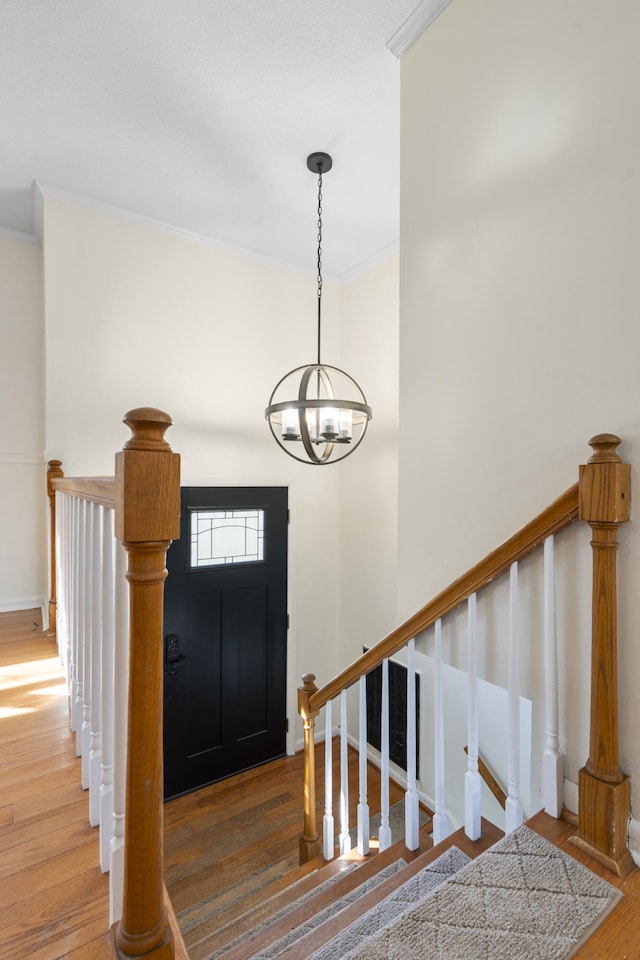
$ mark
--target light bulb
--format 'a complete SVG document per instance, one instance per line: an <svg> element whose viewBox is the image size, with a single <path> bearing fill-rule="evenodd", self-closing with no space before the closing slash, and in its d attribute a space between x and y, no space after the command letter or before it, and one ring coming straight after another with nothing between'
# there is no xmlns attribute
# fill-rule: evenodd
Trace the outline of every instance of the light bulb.
<svg viewBox="0 0 640 960"><path fill-rule="evenodd" d="M352 438L352 424L353 420L352 411L349 409L340 409L338 417L338 439L342 442L350 442Z"/></svg>
<svg viewBox="0 0 640 960"><path fill-rule="evenodd" d="M323 407L320 411L320 429L319 431L323 438L330 440L338 436L338 409L334 407Z"/></svg>
<svg viewBox="0 0 640 960"><path fill-rule="evenodd" d="M282 440L300 440L298 411L294 408L286 408L282 414Z"/></svg>

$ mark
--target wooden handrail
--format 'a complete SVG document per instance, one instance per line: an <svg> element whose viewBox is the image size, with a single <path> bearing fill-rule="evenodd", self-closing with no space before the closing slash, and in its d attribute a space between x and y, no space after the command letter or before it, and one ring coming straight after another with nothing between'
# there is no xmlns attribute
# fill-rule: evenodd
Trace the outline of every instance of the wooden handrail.
<svg viewBox="0 0 640 960"><path fill-rule="evenodd" d="M514 561L521 560L548 537L560 531L578 518L579 500L579 486L577 482L540 514L468 571L453 582L415 614L380 641L323 687L313 692L308 699L308 710L317 714L322 706L401 649L406 643L453 610L456 606L507 570Z"/></svg>
<svg viewBox="0 0 640 960"><path fill-rule="evenodd" d="M89 478L76 477L72 478L57 477L51 480L50 485L54 492L58 491L111 508L115 507L115 489L113 477ZM51 463L60 463L60 461L51 461Z"/></svg>

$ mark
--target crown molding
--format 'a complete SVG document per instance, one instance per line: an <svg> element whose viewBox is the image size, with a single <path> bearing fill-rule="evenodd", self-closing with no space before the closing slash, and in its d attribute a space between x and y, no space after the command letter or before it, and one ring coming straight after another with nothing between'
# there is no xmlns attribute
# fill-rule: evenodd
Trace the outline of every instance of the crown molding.
<svg viewBox="0 0 640 960"><path fill-rule="evenodd" d="M422 0L418 7L408 17L386 44L387 49L398 58L402 56L449 4L452 0Z"/></svg>
<svg viewBox="0 0 640 960"><path fill-rule="evenodd" d="M39 245L40 241L38 237L35 233L31 233L14 230L6 227L0 226L0 237L2 237L23 243Z"/></svg>
<svg viewBox="0 0 640 960"><path fill-rule="evenodd" d="M36 228L42 237L43 210L43 201L51 200L68 204L108 218L149 229L167 236L199 244L223 253L306 277L315 274L314 270L254 251L198 234L120 207L41 181L36 181ZM327 280L335 280L335 277L327 276Z"/></svg>
<svg viewBox="0 0 640 960"><path fill-rule="evenodd" d="M348 283L358 278L399 253L399 240L396 240L361 263L350 269L340 276L339 281L340 285Z"/></svg>

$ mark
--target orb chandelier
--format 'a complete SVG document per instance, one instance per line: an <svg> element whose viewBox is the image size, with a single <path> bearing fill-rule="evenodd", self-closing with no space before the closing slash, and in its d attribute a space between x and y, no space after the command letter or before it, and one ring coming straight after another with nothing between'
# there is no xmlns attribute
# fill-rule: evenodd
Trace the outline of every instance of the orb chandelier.
<svg viewBox="0 0 640 960"><path fill-rule="evenodd" d="M271 395L265 414L273 436L286 453L301 462L319 465L336 462L343 459L355 450L364 437L372 412L360 387L351 376L339 368L321 363L322 262L322 198L323 174L332 168L332 158L324 152L316 152L307 157L307 168L318 176L317 228L317 362L293 369L278 382Z"/></svg>

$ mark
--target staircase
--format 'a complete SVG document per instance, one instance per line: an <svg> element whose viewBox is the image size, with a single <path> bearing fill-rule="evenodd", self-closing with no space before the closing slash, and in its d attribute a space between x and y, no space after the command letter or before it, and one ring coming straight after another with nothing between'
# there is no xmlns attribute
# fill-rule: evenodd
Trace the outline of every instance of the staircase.
<svg viewBox="0 0 640 960"><path fill-rule="evenodd" d="M481 839L471 843L462 829L434 847L426 826L421 832L420 849L409 854L401 843L363 859L350 854L328 863L306 864L296 879L292 874L285 889L263 887L252 903L240 901L216 928L189 947L190 960L378 960L404 957L420 960L553 960L638 957L637 909L640 896L640 873L634 870L626 879L602 875L606 869L585 861L585 855L568 842L574 828L566 821L557 821L542 812L506 836L486 820L481 823Z"/></svg>
<svg viewBox="0 0 640 960"><path fill-rule="evenodd" d="M564 761L560 749L554 537L579 519L591 527L593 573L590 717L582 707L570 718L572 729L590 728L590 756L578 775L579 816L575 858L587 855L623 882L634 867L627 843L631 783L620 767L618 736L616 554L619 525L630 519L630 468L616 453L620 438L605 433L590 440L594 453L581 469L578 483L320 689L313 674L305 674L297 693L304 734L303 830L299 844L301 868L284 890L263 884L253 917L238 902L211 921L211 930L189 947L189 957L260 957L310 957L364 911L374 909L447 849L469 839L471 857L478 856L491 830L481 816L479 655L493 603L482 609L485 589L499 591L508 580L508 602L498 601L509 629L496 633L495 647L507 669L508 710L491 711L507 732L505 772L497 771L507 786L505 832L519 837L528 802L521 794L520 715L522 660L542 648L545 663L532 673L545 681L529 692L541 724L531 741L538 751L538 780L528 810L543 806L554 818L562 814ZM82 784L89 787L91 820L114 828L112 838L122 842L123 859L110 863L114 927L117 956L162 959L186 955L163 882L161 709L162 590L166 549L177 531L179 478L177 459L163 437L171 418L160 411L142 407L125 415L133 435L116 459L116 479L64 480L53 460L50 487L52 523L52 621L62 628L56 636L69 671L72 723L82 761ZM101 635L113 633L113 617L96 617L99 609L110 614L114 560L96 548L112 542L114 535L128 553L129 629L115 651L130 650L128 729L126 780L121 775L112 795L126 813L126 836L121 836L123 816L105 815L91 804L92 769L98 770L96 705L125 684L94 685L106 647ZM406 661L406 747L401 765L406 771L406 833L400 849L392 846L389 826L390 730L389 665L395 655ZM370 855L366 676L382 669L380 724L381 827L377 854ZM451 795L444 795L446 741L443 705L445 700L466 716L468 762ZM543 552L544 631L521 650L520 596L527 594L530 565ZM433 775L425 779L420 753L425 737L419 736L417 678L430 656L433 662ZM465 697L445 695L443 646L451 636L467 651L466 711L459 709ZM325 812L320 830L316 787L316 721L322 717L326 749ZM358 748L357 855L350 855L352 825L347 756L350 745ZM419 830L419 799L433 804L433 841ZM464 797L463 833L450 833L450 799ZM340 736L340 786L333 788L331 746L336 727ZM340 856L334 867L320 867L319 854L333 859L338 826ZM139 511L139 505L163 505L160 526L155 510ZM56 604L56 580L63 585L62 603ZM339 825L334 817L335 794L339 794ZM117 725L111 716L107 732L114 738ZM113 530L105 521L106 514L114 514ZM56 525L56 501L64 523ZM456 625L466 623L457 639ZM472 876L473 864L462 869Z"/></svg>
<svg viewBox="0 0 640 960"><path fill-rule="evenodd" d="M363 858L354 852L327 863L321 858L308 862L288 876L286 889L280 889L281 881L277 880L227 910L219 925L196 943L189 943L189 960L247 960L258 957L262 960L305 960L322 949L322 956L340 958L343 948L331 942L348 930L352 931L364 914L375 909L384 901L396 901L396 912L408 904L407 897L424 893L425 884L433 888L445 879L449 871L449 863L432 866L454 847L472 860L503 836L493 824L483 822L482 840L471 844L462 829L434 848L430 833L431 823L421 829L419 850L409 852L402 840L382 852ZM398 893L413 878L413 890L404 896ZM422 884L417 883L419 876L424 877Z"/></svg>

